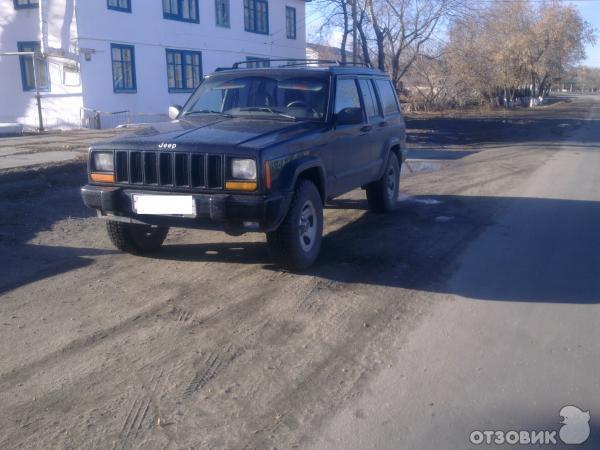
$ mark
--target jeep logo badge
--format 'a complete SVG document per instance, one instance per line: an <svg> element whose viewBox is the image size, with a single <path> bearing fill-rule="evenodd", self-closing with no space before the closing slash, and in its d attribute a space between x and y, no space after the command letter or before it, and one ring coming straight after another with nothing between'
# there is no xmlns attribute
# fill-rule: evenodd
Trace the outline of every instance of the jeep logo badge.
<svg viewBox="0 0 600 450"><path fill-rule="evenodd" d="M176 143L166 143L164 142L158 145L159 150L160 149L174 149L178 146L177 145Z"/></svg>

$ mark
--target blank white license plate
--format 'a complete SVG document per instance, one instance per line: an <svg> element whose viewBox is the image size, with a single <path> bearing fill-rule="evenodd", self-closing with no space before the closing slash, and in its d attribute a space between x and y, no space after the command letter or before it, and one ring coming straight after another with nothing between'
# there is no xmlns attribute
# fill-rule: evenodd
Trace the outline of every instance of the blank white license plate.
<svg viewBox="0 0 600 450"><path fill-rule="evenodd" d="M133 194L133 209L137 214L154 215L173 215L196 216L196 206L192 196L162 195L141 195Z"/></svg>

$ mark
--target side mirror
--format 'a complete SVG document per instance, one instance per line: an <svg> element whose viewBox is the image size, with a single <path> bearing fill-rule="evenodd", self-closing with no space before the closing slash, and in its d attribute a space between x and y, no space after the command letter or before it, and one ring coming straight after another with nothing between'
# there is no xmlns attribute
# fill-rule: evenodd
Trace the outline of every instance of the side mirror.
<svg viewBox="0 0 600 450"><path fill-rule="evenodd" d="M363 116L362 109L358 107L349 107L345 108L338 113L336 117L336 121L335 121L337 125L350 125L359 124L363 122Z"/></svg>
<svg viewBox="0 0 600 450"><path fill-rule="evenodd" d="M168 114L170 119L173 120L177 119L182 109L182 106L178 105L171 105L168 110Z"/></svg>

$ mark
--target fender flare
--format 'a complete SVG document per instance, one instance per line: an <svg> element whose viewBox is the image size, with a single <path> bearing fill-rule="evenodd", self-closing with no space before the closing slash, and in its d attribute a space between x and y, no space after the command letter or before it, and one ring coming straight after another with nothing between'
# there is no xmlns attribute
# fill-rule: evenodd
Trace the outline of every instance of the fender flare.
<svg viewBox="0 0 600 450"><path fill-rule="evenodd" d="M319 186L317 186L324 202L327 197L326 171L324 165L321 160L315 157L308 157L294 160L285 165L279 178L286 181L281 187L283 191L292 192L301 174L307 170L317 168L319 179Z"/></svg>
<svg viewBox="0 0 600 450"><path fill-rule="evenodd" d="M383 176L389 155L393 147L400 147L399 157L400 155L400 166L406 161L408 152L404 141L397 137L393 137L387 141L384 154L384 160L385 162L383 166L380 171L380 176Z"/></svg>

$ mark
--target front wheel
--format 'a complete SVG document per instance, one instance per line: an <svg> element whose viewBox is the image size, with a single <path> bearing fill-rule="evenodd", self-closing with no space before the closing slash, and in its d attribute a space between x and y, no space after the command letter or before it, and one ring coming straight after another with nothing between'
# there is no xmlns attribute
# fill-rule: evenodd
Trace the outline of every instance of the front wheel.
<svg viewBox="0 0 600 450"><path fill-rule="evenodd" d="M314 184L307 180L301 180L297 186L288 212L284 220L277 230L267 233L267 242L270 254L275 263L289 270L296 271L305 269L312 265L318 256L321 244L323 228L323 213L322 202L319 192Z"/></svg>
<svg viewBox="0 0 600 450"><path fill-rule="evenodd" d="M116 248L122 251L134 254L144 254L153 252L159 249L168 234L169 228L154 226L128 223L113 221L107 221L107 230L110 240Z"/></svg>
<svg viewBox="0 0 600 450"><path fill-rule="evenodd" d="M400 164L395 153L391 152L389 156L383 176L378 180L367 185L366 191L369 207L373 212L382 213L390 212L396 209L398 200L400 176Z"/></svg>

